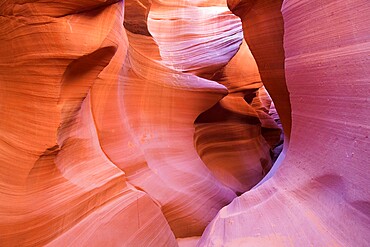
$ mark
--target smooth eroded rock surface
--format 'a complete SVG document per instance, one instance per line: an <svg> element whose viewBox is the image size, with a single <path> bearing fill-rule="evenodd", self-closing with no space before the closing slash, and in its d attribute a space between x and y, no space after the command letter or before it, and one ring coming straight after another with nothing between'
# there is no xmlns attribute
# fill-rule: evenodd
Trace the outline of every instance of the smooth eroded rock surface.
<svg viewBox="0 0 370 247"><path fill-rule="evenodd" d="M221 210L215 219L207 228L197 246L367 246L369 242L370 214L367 170L369 158L368 139L370 119L367 113L369 109L369 61L368 57L370 45L368 12L370 8L368 1L331 1L327 2L286 0L281 8L284 22L285 71L292 109L292 128L290 144L285 158L280 167L271 179L234 200L231 204ZM246 25L245 32L249 30Z"/></svg>
<svg viewBox="0 0 370 247"><path fill-rule="evenodd" d="M369 38L369 3L364 0L345 1L271 0L111 0L75 1L3 0L0 7L0 246L268 246L367 246L369 242L369 177L367 173L369 157Z"/></svg>

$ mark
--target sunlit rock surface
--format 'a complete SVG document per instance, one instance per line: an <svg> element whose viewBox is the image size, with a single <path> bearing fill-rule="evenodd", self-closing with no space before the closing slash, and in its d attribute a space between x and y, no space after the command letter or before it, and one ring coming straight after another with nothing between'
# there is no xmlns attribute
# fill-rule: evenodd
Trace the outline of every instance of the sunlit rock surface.
<svg viewBox="0 0 370 247"><path fill-rule="evenodd" d="M109 160L102 150L99 141L99 133L95 127L93 106L99 101L93 88L103 80L108 83L118 83L115 68L118 59L119 65L126 54L127 44L124 39L122 2L106 4L100 7L101 3L88 1L77 3L70 2L45 4L34 1L22 4L5 1L0 6L1 13L0 80L0 161L1 184L0 199L0 246L40 246L49 243L53 245L98 246L104 243L111 245L146 243L176 245L175 238L159 206L146 194L137 190L126 182L125 173Z"/></svg>
<svg viewBox="0 0 370 247"><path fill-rule="evenodd" d="M0 246L296 246L367 246L369 242L369 200L367 166L368 162L369 104L369 4L364 0L332 2L286 0L283 5L281 1L197 0L56 1L4 0L0 5ZM272 164L285 146L277 164Z"/></svg>
<svg viewBox="0 0 370 247"><path fill-rule="evenodd" d="M300 1L286 0L281 8L284 19L284 40L287 87L290 93L292 112L292 125L291 140L284 160L272 178L258 187L244 194L222 209L198 242L198 246L368 246L370 238L368 234L370 228L369 213L369 176L367 172L369 163L368 137L370 123L369 112L369 61L368 57L370 45L369 34L370 21L368 15L370 8L368 1L333 1L329 2L315 1ZM275 4L265 7L272 9ZM250 29L246 25L245 33ZM261 15L260 20L266 18Z"/></svg>

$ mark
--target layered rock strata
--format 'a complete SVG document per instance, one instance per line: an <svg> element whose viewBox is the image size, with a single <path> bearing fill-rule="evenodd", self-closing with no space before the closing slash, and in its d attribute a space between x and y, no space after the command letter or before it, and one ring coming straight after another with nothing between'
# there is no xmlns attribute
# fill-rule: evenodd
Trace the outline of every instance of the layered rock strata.
<svg viewBox="0 0 370 247"><path fill-rule="evenodd" d="M228 246L367 246L369 242L369 200L367 167L369 156L368 55L370 49L368 12L370 7L366 0L342 1L296 1L228 0L212 0L180 1L176 0L78 1L37 1L4 0L0 4L0 246ZM282 146L282 135L285 135L284 149L275 166L269 171ZM277 112L281 116L282 132Z"/></svg>
<svg viewBox="0 0 370 247"><path fill-rule="evenodd" d="M180 2L176 1L138 1L82 1L78 2L4 1L0 4L1 21L0 76L0 107L2 114L0 122L0 172L1 176L0 205L0 240L3 246L61 246L65 245L84 246L100 246L104 244L111 246L177 246L175 237L200 236L207 225L222 207L231 202L235 197L258 182L271 164L268 151L272 144L262 136L261 127L265 125L262 115L270 108L264 106L257 93L262 86L253 57L249 55L250 68L242 69L244 75L233 75L241 66L241 54L249 53L245 44L239 50L242 40L241 21L229 11L223 1ZM230 90L249 110L243 113L253 119L250 130L247 123L230 123L218 135L234 124L244 128L242 137L236 137L231 141L250 139L249 161L240 160L239 168L248 163L252 170L257 166L257 173L237 169L230 173L241 181L235 186L220 178L212 167L227 170L232 168L215 164L215 158L194 145L194 123L198 117L216 104L226 103L232 111L241 111L231 96L218 103ZM251 103L243 98L253 88ZM265 161L267 167L261 167L261 156ZM245 152L236 151L239 160ZM215 129L202 132L209 135ZM251 78L244 83L242 77ZM178 33L170 33L175 27Z"/></svg>
<svg viewBox="0 0 370 247"><path fill-rule="evenodd" d="M0 242L2 246L42 246L49 243L53 246L72 245L98 246L104 243L113 246L122 244L133 245L137 243L159 245L177 245L174 236L158 205L146 194L137 190L126 183L125 173L109 160L102 150L99 141L99 135L94 122L94 113L92 105L98 104L93 87L103 79L107 83L118 83L116 66L126 55L127 44L123 39L123 6L121 2L81 1L77 3L71 1L43 3L35 1L26 2L4 1L0 4L1 18L0 41L0 107L1 111L0 126L0 219Z"/></svg>
<svg viewBox="0 0 370 247"><path fill-rule="evenodd" d="M370 20L367 15L370 7L367 1L328 1L302 1L286 0L282 6L282 13L284 20L285 71L292 109L292 129L289 147L284 160L280 167L271 179L254 189L244 194L222 209L198 242L198 246L227 246L242 245L267 246L367 246L370 241L368 234L369 228L369 205L368 174L365 172L369 161L368 140L370 121L367 113L369 109L368 100L369 79L367 75L369 66L368 53L370 47L369 32ZM272 3L265 8L277 8L273 11L279 11L280 7ZM252 13L254 8L258 8L258 2L266 4L268 1L257 1L256 5L250 7ZM240 11L245 8L245 13L249 7L241 5ZM261 24L266 17L260 16ZM245 34L250 30L245 25Z"/></svg>

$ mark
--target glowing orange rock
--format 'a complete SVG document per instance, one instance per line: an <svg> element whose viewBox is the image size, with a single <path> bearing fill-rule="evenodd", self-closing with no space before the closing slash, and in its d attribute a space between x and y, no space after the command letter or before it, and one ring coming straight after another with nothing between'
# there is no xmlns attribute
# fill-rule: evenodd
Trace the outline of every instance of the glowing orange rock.
<svg viewBox="0 0 370 247"><path fill-rule="evenodd" d="M334 2L298 0L277 1L273 0L228 0L203 0L59 1L6 1L0 4L0 246L238 246L242 245L261 246L367 246L369 241L368 149L369 117L368 94L369 4L363 0ZM269 171L282 145L283 133L285 137L284 149L275 166ZM282 134L278 114L285 130Z"/></svg>
<svg viewBox="0 0 370 247"><path fill-rule="evenodd" d="M109 238L108 243L113 245L142 242L176 244L175 238L159 207L146 195L126 183L124 173L113 164L101 150L92 112L91 100L91 89L102 73L114 59L125 57L126 43L121 39L124 33L121 27L122 19L122 3L104 3L94 2L82 1L78 3L47 3L31 2L20 5L7 1L0 5L1 16L0 41L0 105L2 117L0 119L0 242L2 246L41 246L53 240L59 246L73 243L89 245L99 244ZM130 231L126 231L128 223ZM75 13L78 9L82 13ZM152 236L147 234L153 232Z"/></svg>

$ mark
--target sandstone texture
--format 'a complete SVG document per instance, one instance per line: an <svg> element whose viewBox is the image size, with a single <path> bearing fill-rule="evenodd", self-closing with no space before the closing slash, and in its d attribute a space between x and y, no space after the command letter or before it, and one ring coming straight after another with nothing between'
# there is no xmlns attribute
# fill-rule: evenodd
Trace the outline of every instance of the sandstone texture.
<svg viewBox="0 0 370 247"><path fill-rule="evenodd" d="M0 7L0 246L231 246L368 246L370 242L370 203L368 166L370 158L368 137L370 130L369 104L370 4L365 0L342 1L274 0L84 0L77 1L2 0Z"/></svg>
<svg viewBox="0 0 370 247"><path fill-rule="evenodd" d="M327 1L301 1L285 0L282 6L282 15L284 19L285 72L287 88L290 93L292 112L292 128L289 145L285 158L271 179L242 195L220 211L198 242L198 246L368 246L370 239L368 233L370 228L369 183L368 167L369 163L369 128L370 124L369 109L369 50L370 46L369 31L370 20L367 16L370 6L367 1ZM274 12L280 10L275 1L257 1L250 11L264 3L266 8ZM266 17L259 16L259 21L270 19L271 15ZM246 8L244 14L247 10L247 4L239 8ZM245 33L250 29L246 25Z"/></svg>

